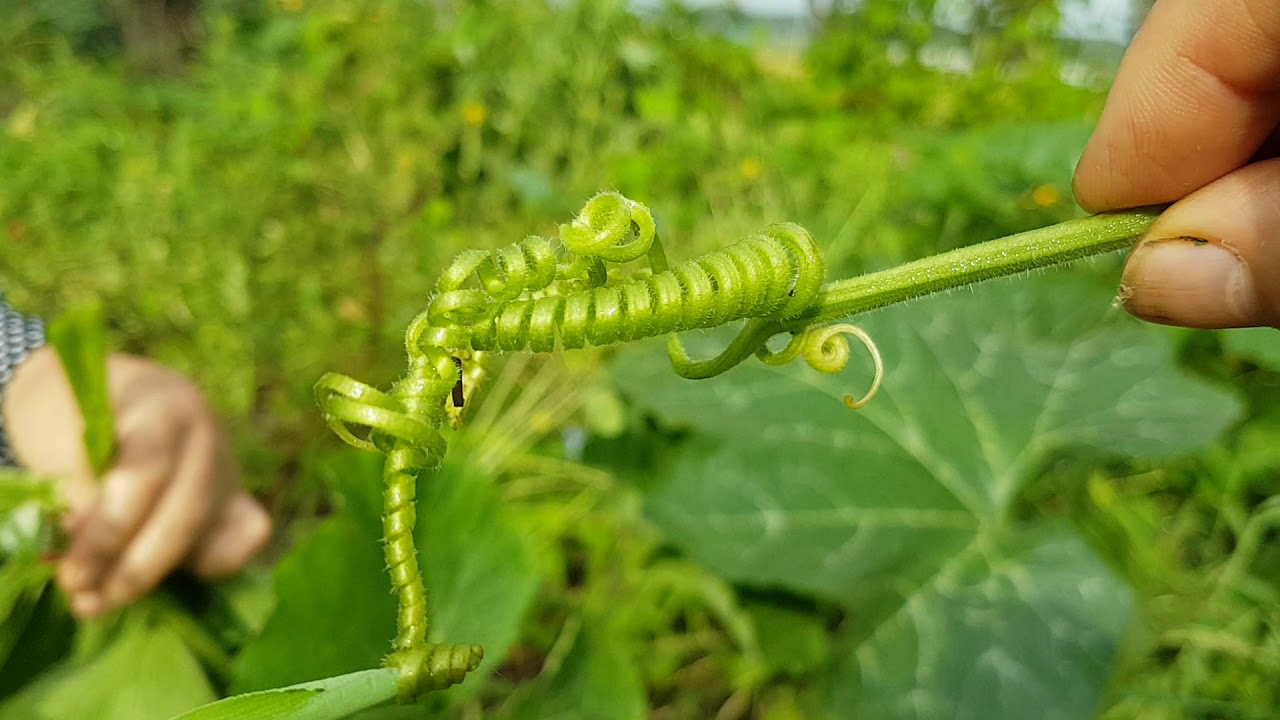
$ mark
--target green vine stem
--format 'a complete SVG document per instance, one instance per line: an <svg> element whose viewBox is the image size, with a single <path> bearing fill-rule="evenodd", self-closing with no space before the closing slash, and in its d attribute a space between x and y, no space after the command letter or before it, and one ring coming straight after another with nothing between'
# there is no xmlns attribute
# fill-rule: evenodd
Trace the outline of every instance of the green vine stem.
<svg viewBox="0 0 1280 720"><path fill-rule="evenodd" d="M828 322L946 290L991 279L1063 263L1130 247L1145 233L1163 208L1146 208L1137 210L1089 216L950 251L881 271L830 283L822 289L812 312L799 315L786 329Z"/></svg>
<svg viewBox="0 0 1280 720"><path fill-rule="evenodd" d="M849 359L848 334L860 339L873 354L878 372L871 392L861 400L845 399L852 408L867 402L878 385L881 372L879 353L863 331L848 324L828 325L833 320L944 290L1127 247L1149 227L1159 211L1150 209L1085 218L949 252L887 270L825 284L825 263L816 242L801 226L777 223L740 242L674 266L669 265L649 209L618 194L606 192L591 199L573 221L559 228L560 252L545 238L533 237L493 251L463 251L444 271L427 306L406 331L408 374L386 393L341 374L327 373L316 385L317 400L329 425L348 444L385 454L384 549L393 589L398 598L397 633L386 665L399 669L401 701L461 682L484 658L479 645L428 642L427 602L414 542L416 477L439 467L446 451L445 429L456 421L466 363L480 351L550 351L612 344L666 335L673 369L686 378L705 378L724 372L753 354L772 365L802 357L814 368L831 374L842 369ZM744 319L749 322L721 354L709 360L691 360L676 333ZM649 267L627 280L617 267L643 258ZM765 347L770 337L791 332L791 341L778 353Z"/></svg>
<svg viewBox="0 0 1280 720"><path fill-rule="evenodd" d="M765 358L764 342L782 332L802 333L811 328L868 311L992 279L1061 264L1130 247L1144 234L1164 208L1160 206L1089 216L949 251L887 269L825 284L808 310L783 320L759 319L751 321L722 353L709 361L677 363L674 370L683 377L697 379L712 377L730 369L753 354Z"/></svg>

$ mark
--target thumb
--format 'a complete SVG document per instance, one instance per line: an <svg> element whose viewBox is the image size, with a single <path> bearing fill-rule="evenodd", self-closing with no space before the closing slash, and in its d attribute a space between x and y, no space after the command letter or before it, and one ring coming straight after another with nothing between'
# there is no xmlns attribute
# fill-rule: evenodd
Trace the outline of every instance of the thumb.
<svg viewBox="0 0 1280 720"><path fill-rule="evenodd" d="M1199 328L1223 328L1280 325L1280 160L1268 160L1242 168L1208 185L1171 206L1157 220L1125 263L1120 298L1128 312L1148 321Z"/></svg>

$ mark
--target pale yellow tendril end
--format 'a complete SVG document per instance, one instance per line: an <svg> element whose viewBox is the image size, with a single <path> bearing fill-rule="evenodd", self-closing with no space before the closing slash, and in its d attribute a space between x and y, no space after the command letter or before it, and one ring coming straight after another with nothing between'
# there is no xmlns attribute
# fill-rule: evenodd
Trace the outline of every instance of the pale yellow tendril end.
<svg viewBox="0 0 1280 720"><path fill-rule="evenodd" d="M859 409L867 405L879 391L884 375L883 359L876 344L866 331L855 325L844 323L818 328L810 328L793 336L785 348L775 353L761 347L756 353L760 360L770 365L782 365L802 355L813 369L830 374L838 373L846 366L850 356L850 351L847 340L839 336L847 334L858 338L867 349L874 363L874 377L870 388L860 400L848 395L843 398L844 404L851 409Z"/></svg>
<svg viewBox="0 0 1280 720"><path fill-rule="evenodd" d="M824 343L837 333L845 333L857 337L868 351L874 364L874 376L871 386L861 399L856 399L850 395L846 395L843 399L844 404L851 409L859 409L867 405L877 394L881 386L885 374L882 356L877 345L866 331L855 325L845 323L831 326L820 332L813 342ZM847 343L845 349L845 357L847 362Z"/></svg>

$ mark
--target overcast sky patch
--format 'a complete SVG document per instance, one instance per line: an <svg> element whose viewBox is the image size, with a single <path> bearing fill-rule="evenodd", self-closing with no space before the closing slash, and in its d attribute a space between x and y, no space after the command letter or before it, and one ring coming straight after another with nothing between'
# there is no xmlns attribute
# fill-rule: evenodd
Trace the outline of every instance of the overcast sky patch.
<svg viewBox="0 0 1280 720"><path fill-rule="evenodd" d="M1126 44L1130 38L1132 5L1130 0L1069 0L1062 5L1062 34L1073 39L1100 40ZM731 3L727 0L686 0L685 4L694 7L704 7L732 4L751 14L780 18L805 18L808 12L806 0L737 0ZM943 0L939 5L939 12L946 20L945 25L952 26L952 22L967 15L965 8L972 3L965 0ZM632 3L637 6L652 6L661 4L661 0L638 0Z"/></svg>

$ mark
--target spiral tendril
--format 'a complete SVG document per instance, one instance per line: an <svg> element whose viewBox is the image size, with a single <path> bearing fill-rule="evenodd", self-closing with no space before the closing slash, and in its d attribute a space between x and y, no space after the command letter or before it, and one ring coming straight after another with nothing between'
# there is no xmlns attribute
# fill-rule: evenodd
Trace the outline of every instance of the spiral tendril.
<svg viewBox="0 0 1280 720"><path fill-rule="evenodd" d="M470 644L420 643L411 648L398 651L387 658L386 665L400 670L398 696L403 701L408 701L426 692L446 689L462 682L470 671L477 669L483 660L484 652L480 645Z"/></svg>
<svg viewBox="0 0 1280 720"><path fill-rule="evenodd" d="M800 333L793 334L787 345L775 354L762 345L756 351L757 357L764 363L775 366L784 365L801 356L810 367L821 372L832 374L840 372L847 364L850 357L850 347L843 335L852 335L860 340L871 356L874 367L874 376L871 386L859 400L848 394L842 400L849 409L859 409L867 405L879 391L884 375L883 359L875 342L865 330L853 324L844 323L821 327L812 327Z"/></svg>
<svg viewBox="0 0 1280 720"><path fill-rule="evenodd" d="M668 335L672 367L684 377L709 377L729 369L753 353L769 364L782 364L802 355L810 365L825 372L837 372L849 359L848 341L838 336L851 333L865 343L875 360L876 377L870 392L860 400L844 399L849 407L861 407L875 394L884 371L878 351L864 331L849 325L805 329L777 354L763 347L773 323L801 316L814 305L824 281L825 262L810 233L791 223L773 224L743 241L670 267L648 208L615 193L604 193L591 198L574 220L559 227L560 254L547 239L535 236L493 251L464 250L442 273L426 308L406 329L407 374L386 393L340 374L325 374L316 385L317 400L330 427L349 445L386 454L383 520L385 557L399 604L396 635L387 664L401 670L400 696L403 701L460 682L481 663L482 649L476 645L428 643L427 603L414 542L416 475L439 468L447 447L442 428L458 421L468 363L482 350L550 352ZM723 354L710 360L692 361L675 332L718 326L741 318L749 321ZM611 282L607 263L620 264L647 258L650 274L630 281Z"/></svg>

